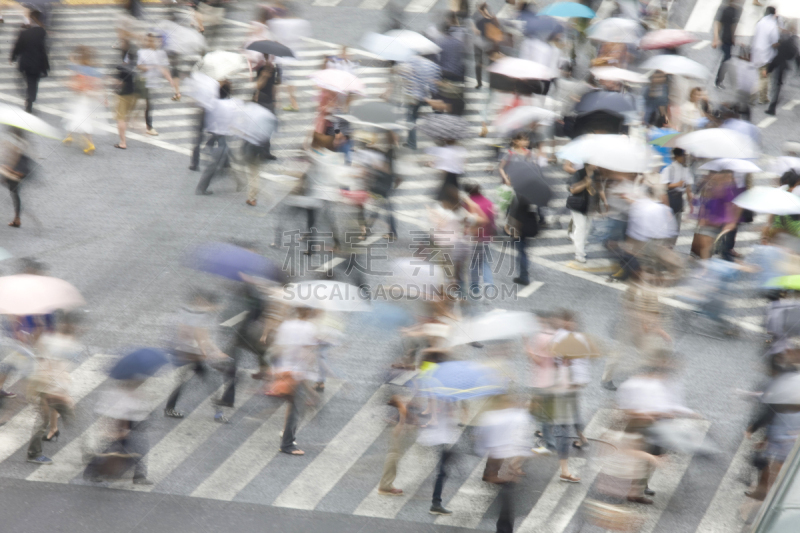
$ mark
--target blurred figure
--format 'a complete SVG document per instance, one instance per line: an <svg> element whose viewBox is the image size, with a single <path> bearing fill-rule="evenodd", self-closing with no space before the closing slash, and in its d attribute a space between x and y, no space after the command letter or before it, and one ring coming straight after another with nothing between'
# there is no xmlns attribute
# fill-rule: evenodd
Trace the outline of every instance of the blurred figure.
<svg viewBox="0 0 800 533"><path fill-rule="evenodd" d="M24 77L27 87L25 95L25 111L30 113L37 97L39 80L47 75L50 68L47 50L47 33L43 25L40 11L34 10L29 13L30 26L21 30L13 47L10 60L11 64L18 61L18 68Z"/></svg>
<svg viewBox="0 0 800 533"><path fill-rule="evenodd" d="M224 23L226 12L226 2L223 0L199 0L195 3L196 11L196 17L195 22L199 31L204 34L209 46L212 46L218 35L221 27Z"/></svg>
<svg viewBox="0 0 800 533"><path fill-rule="evenodd" d="M93 50L86 46L79 46L75 51L71 58L72 67L74 71L69 83L70 88L75 92L77 97L71 115L64 123L68 136L62 141L66 144L72 144L74 134L80 135L83 139L85 144L84 153L90 156L95 150L95 146L92 141L93 127L93 115L97 107L97 103L100 98L100 72L95 68Z"/></svg>
<svg viewBox="0 0 800 533"><path fill-rule="evenodd" d="M527 255L527 239L535 237L538 233L539 229L539 217L538 210L534 209L534 206L523 197L516 195L509 212L509 224L511 231L518 262L518 276L513 279L514 283L525 286L530 283L529 271L529 259Z"/></svg>
<svg viewBox="0 0 800 533"><path fill-rule="evenodd" d="M398 412L397 422L391 432L389 439L389 449L384 463L383 472L378 488L378 494L392 496L403 496L403 490L393 486L396 477L398 464L407 451L414 443L417 437L419 423L419 408L414 400L406 400L398 395L393 395L387 404L396 408Z"/></svg>
<svg viewBox="0 0 800 533"><path fill-rule="evenodd" d="M484 223L475 225L471 229L470 234L473 247L470 262L470 291L474 298L480 295L480 277L482 276L485 285L492 285L493 281L489 243L496 234L495 219L495 207L491 200L484 196L479 185L475 183L464 184L464 189L470 200L477 205L486 219Z"/></svg>
<svg viewBox="0 0 800 533"><path fill-rule="evenodd" d="M751 41L751 54L750 61L759 71L758 97L759 97L758 103L763 104L768 103L768 99L769 79L767 71L767 66L777 54L777 47L780 37L780 32L778 20L775 7L770 6L765 9L765 16L760 19L756 24Z"/></svg>
<svg viewBox="0 0 800 533"><path fill-rule="evenodd" d="M702 259L709 259L713 253L716 242L725 234L735 230L742 210L734 204L733 200L738 194L732 171L728 171L711 172L701 184L699 193L698 226L695 232L691 252ZM723 258L727 260L733 260L728 251L727 257L724 253Z"/></svg>
<svg viewBox="0 0 800 533"><path fill-rule="evenodd" d="M675 148L672 150L673 162L661 171L661 184L666 185L666 198L664 203L669 206L675 217L677 233L679 236L682 219L682 215L684 211L684 194L685 194L689 209L690 216L694 212L692 192L692 188L694 185L694 177L691 167L688 162L686 152L681 148ZM674 240L677 240L677 234Z"/></svg>
<svg viewBox="0 0 800 533"><path fill-rule="evenodd" d="M715 81L715 86L721 89L725 74L726 62L731 59L731 53L735 41L736 29L738 25L741 14L741 10L737 4L737 0L724 0L717 12L714 23L713 32L712 48L716 48L721 47L722 57Z"/></svg>
<svg viewBox="0 0 800 533"><path fill-rule="evenodd" d="M137 66L139 70L143 71L145 80L144 87L144 92L141 96L145 101L145 111L146 133L156 137L158 133L153 127L152 114L155 91L161 87L162 78L167 80L174 90L173 100L178 101L181 97L177 80L172 78L169 68L170 64L167 54L161 47L161 36L150 32L147 36L147 47L138 51L137 58Z"/></svg>
<svg viewBox="0 0 800 533"><path fill-rule="evenodd" d="M798 55L797 34L797 26L795 21L791 21L781 28L780 38L777 44L777 53L767 66L766 70L768 74L772 74L772 90L770 104L765 114L775 116L785 73L788 69L791 61L795 61Z"/></svg>
<svg viewBox="0 0 800 533"><path fill-rule="evenodd" d="M14 210L14 219L7 225L17 228L21 227L21 202L19 194L19 187L22 181L31 171L32 159L27 155L28 145L24 131L18 128L10 127L3 139L3 157L0 169L4 183L10 193Z"/></svg>
<svg viewBox="0 0 800 533"><path fill-rule="evenodd" d="M573 173L568 190L570 195L567 200L567 207L570 211L571 217L569 236L575 247L575 260L581 263L586 263L586 244L591 228L590 213L597 211L597 194L594 184L594 175L596 168L591 165L586 165Z"/></svg>
<svg viewBox="0 0 800 533"><path fill-rule="evenodd" d="M136 68L134 63L126 53L125 58L121 64L117 65L116 70L116 91L117 97L116 118L119 137L119 142L113 146L119 149L127 149L126 133L131 115L135 107L139 97L136 86Z"/></svg>
<svg viewBox="0 0 800 533"><path fill-rule="evenodd" d="M408 102L408 120L411 124L407 138L407 144L410 149L416 150L417 146L416 137L416 124L420 109L437 91L437 83L441 75L440 67L429 59L421 56L413 56L404 66L403 76L406 80L405 88Z"/></svg>
<svg viewBox="0 0 800 533"><path fill-rule="evenodd" d="M230 100L232 90L230 81L226 80L220 83L220 98L214 102L206 114L206 129L212 136L206 144L207 147L212 147L211 159L202 174L195 191L195 195L212 195L214 191L209 191L208 188L213 178L230 166L230 148L228 142L228 137L230 133L230 127L235 115L236 109L235 103ZM242 186L238 183L237 190Z"/></svg>
<svg viewBox="0 0 800 533"><path fill-rule="evenodd" d="M426 153L433 158L431 165L433 168L440 171L442 176L442 184L436 198L438 200L442 200L446 190L453 187L456 191L460 190L459 178L464 174L467 155L467 149L461 146L454 140L447 140L443 141L438 141L436 147L427 148Z"/></svg>
<svg viewBox="0 0 800 533"><path fill-rule="evenodd" d="M645 93L645 110L644 119L647 124L654 124L658 121L659 117L668 118L669 100L669 85L667 75L661 71L655 71L650 78L650 83Z"/></svg>

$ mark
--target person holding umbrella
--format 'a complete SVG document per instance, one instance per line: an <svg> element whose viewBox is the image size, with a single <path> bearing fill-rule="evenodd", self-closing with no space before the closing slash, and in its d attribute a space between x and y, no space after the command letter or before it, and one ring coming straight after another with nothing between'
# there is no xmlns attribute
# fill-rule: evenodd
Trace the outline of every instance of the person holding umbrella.
<svg viewBox="0 0 800 533"><path fill-rule="evenodd" d="M25 112L32 113L32 107L37 97L39 82L41 78L47 75L50 68L47 50L47 34L42 22L42 13L36 9L29 13L30 26L21 30L13 47L10 60L11 63L18 62L18 68L24 77L27 85L25 96Z"/></svg>

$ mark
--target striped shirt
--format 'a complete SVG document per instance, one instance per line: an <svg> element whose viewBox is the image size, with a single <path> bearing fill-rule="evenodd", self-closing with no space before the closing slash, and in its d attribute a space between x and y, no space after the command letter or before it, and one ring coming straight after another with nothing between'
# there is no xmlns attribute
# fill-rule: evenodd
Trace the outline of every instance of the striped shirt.
<svg viewBox="0 0 800 533"><path fill-rule="evenodd" d="M405 90L407 95L416 101L422 101L432 96L436 91L436 83L440 77L440 67L431 61L419 56L415 56L407 64L402 75L406 81L406 85Z"/></svg>

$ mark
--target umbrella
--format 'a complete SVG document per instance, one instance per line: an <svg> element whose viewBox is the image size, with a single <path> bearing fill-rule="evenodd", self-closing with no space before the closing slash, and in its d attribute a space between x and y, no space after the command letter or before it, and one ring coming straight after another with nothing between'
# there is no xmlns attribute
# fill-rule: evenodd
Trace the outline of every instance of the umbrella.
<svg viewBox="0 0 800 533"><path fill-rule="evenodd" d="M441 285L447 282L448 278L444 269L441 265L428 262L421 258L408 258L398 260L393 262L390 270L392 279L404 283L414 285L417 289L419 286L428 287Z"/></svg>
<svg viewBox="0 0 800 533"><path fill-rule="evenodd" d="M399 44L421 55L429 55L441 53L441 48L435 43L426 37L416 32L408 30L391 30L384 35L394 39Z"/></svg>
<svg viewBox="0 0 800 533"><path fill-rule="evenodd" d="M748 121L739 119L728 119L722 124L722 128L730 129L749 136L755 144L759 145L761 141L761 130L755 125Z"/></svg>
<svg viewBox="0 0 800 533"><path fill-rule="evenodd" d="M0 314L17 315L35 315L48 314L60 309L70 309L82 306L86 303L76 288L71 284L61 279L44 276L25 274L0 277Z"/></svg>
<svg viewBox="0 0 800 533"><path fill-rule="evenodd" d="M454 333L448 340L448 346L454 346L478 342L485 342L501 340L511 340L535 335L539 330L539 325L536 319L531 313L523 312L496 311L468 319L453 326Z"/></svg>
<svg viewBox="0 0 800 533"><path fill-rule="evenodd" d="M800 373L796 372L791 372L775 378L766 389L761 400L763 403L776 405L800 405Z"/></svg>
<svg viewBox="0 0 800 533"><path fill-rule="evenodd" d="M551 124L555 119L559 117L557 113L541 108L533 106L518 106L498 116L493 125L496 130L503 134L508 134L517 130L529 127L532 123L546 123Z"/></svg>
<svg viewBox="0 0 800 533"><path fill-rule="evenodd" d="M405 115L397 113L397 107L391 104L383 101L365 101L353 103L350 107L349 115L353 117L358 121L363 123L380 124L392 124Z"/></svg>
<svg viewBox="0 0 800 533"><path fill-rule="evenodd" d="M274 114L262 106L254 102L243 102L240 106L229 129L232 134L254 145L261 146L269 141L277 126L277 119Z"/></svg>
<svg viewBox="0 0 800 533"><path fill-rule="evenodd" d="M579 115L598 111L603 111L620 115L637 112L636 103L632 95L608 91L593 91L584 95L575 107L574 112Z"/></svg>
<svg viewBox="0 0 800 533"><path fill-rule="evenodd" d="M653 56L638 67L644 70L661 71L665 73L703 80L707 79L710 75L709 70L704 66L694 61L683 56L671 54Z"/></svg>
<svg viewBox="0 0 800 533"><path fill-rule="evenodd" d="M0 124L2 124L24 130L40 136L55 139L60 139L62 135L59 130L34 115L27 113L23 109L5 105L0 105Z"/></svg>
<svg viewBox="0 0 800 533"><path fill-rule="evenodd" d="M655 154L647 147L646 143L636 140L624 135L595 135L583 141L581 147L585 154L583 158L583 162L613 171L631 173L643 173L648 171L651 161Z"/></svg>
<svg viewBox="0 0 800 533"><path fill-rule="evenodd" d="M247 68L247 61L241 54L227 51L217 50L207 54L200 60L198 68L201 72L214 79L220 81L228 79L239 72Z"/></svg>
<svg viewBox="0 0 800 533"><path fill-rule="evenodd" d="M642 26L634 20L613 17L604 20L592 26L587 32L590 39L603 42L624 43L635 43L639 41L643 32Z"/></svg>
<svg viewBox="0 0 800 533"><path fill-rule="evenodd" d="M341 94L355 93L353 94L364 94L366 89L364 84L361 80L351 73L340 69L325 69L316 72L310 76L318 87Z"/></svg>
<svg viewBox="0 0 800 533"><path fill-rule="evenodd" d="M639 48L643 50L669 49L678 47L679 46L696 42L700 39L687 31L679 29L662 29L647 33L640 41Z"/></svg>
<svg viewBox="0 0 800 533"><path fill-rule="evenodd" d="M283 274L278 267L266 258L252 251L227 243L208 243L197 247L188 259L188 266L197 270L213 274L233 280L242 281L241 274L257 277L280 282L283 278Z"/></svg>
<svg viewBox="0 0 800 533"><path fill-rule="evenodd" d="M470 123L462 117L446 114L435 114L428 117L422 122L418 128L421 132L434 139L441 140L455 140L467 138L474 135L473 129Z"/></svg>
<svg viewBox="0 0 800 533"><path fill-rule="evenodd" d="M431 372L420 380L420 390L431 393L438 397L454 401L467 400L485 396L501 394L506 390L504 381L495 370L479 363L471 361L449 361L437 365Z"/></svg>
<svg viewBox="0 0 800 533"><path fill-rule="evenodd" d="M696 131L678 136L668 142L666 146L682 148L699 158L710 159L724 158L753 159L759 157L758 149L750 137L733 130L722 128L710 128Z"/></svg>
<svg viewBox="0 0 800 533"><path fill-rule="evenodd" d="M639 73L616 67L596 67L591 69L591 73L596 79L601 80L639 84L649 83L649 78Z"/></svg>
<svg viewBox="0 0 800 533"><path fill-rule="evenodd" d="M530 37L537 38L546 42L550 40L553 36L564 32L564 27L561 22L554 18L549 16L539 16L529 13L520 17L525 23L523 32L526 37Z"/></svg>
<svg viewBox="0 0 800 533"><path fill-rule="evenodd" d="M365 35L359 44L367 51L377 55L386 60L391 61L404 62L409 60L415 55L414 51L401 41L394 37L371 32Z"/></svg>
<svg viewBox="0 0 800 533"><path fill-rule="evenodd" d="M121 380L136 379L140 379L152 376L163 366L168 363L168 359L166 355L162 350L154 348L141 348L130 353L121 358L112 368L109 373L111 378Z"/></svg>
<svg viewBox="0 0 800 533"><path fill-rule="evenodd" d="M163 47L166 51L173 52L179 55L200 55L206 50L207 46L204 36L193 28L186 27L166 19L163 19L156 22L156 26L161 32L164 38L164 42Z"/></svg>
<svg viewBox="0 0 800 533"><path fill-rule="evenodd" d="M266 55L270 55L280 57L294 57L294 52L286 46L278 42L267 40L261 40L249 44L246 49L258 52Z"/></svg>
<svg viewBox="0 0 800 533"><path fill-rule="evenodd" d="M325 280L321 281L308 281L291 284L285 287L281 300L296 307L306 307L338 312L356 312L370 311L370 306L362 299L359 287L341 282Z"/></svg>
<svg viewBox="0 0 800 533"><path fill-rule="evenodd" d="M654 138L648 142L649 144L660 147L665 147L669 142L674 140L677 137L684 134L678 132L671 133L666 133Z"/></svg>
<svg viewBox="0 0 800 533"><path fill-rule="evenodd" d="M787 191L777 188L761 186L756 186L735 197L733 203L743 209L747 209L759 213L763 213L777 215L787 215L800 214L800 197Z"/></svg>
<svg viewBox="0 0 800 533"><path fill-rule="evenodd" d="M488 71L492 73L504 76L509 78L523 80L549 80L557 77L558 73L551 68L536 62L512 57L506 57L495 62L489 67Z"/></svg>
<svg viewBox="0 0 800 533"><path fill-rule="evenodd" d="M199 106L208 111L219 98L220 84L218 81L203 73L195 70L183 84L182 88L184 93L196 101Z"/></svg>
<svg viewBox="0 0 800 533"><path fill-rule="evenodd" d="M539 206L546 206L552 197L552 191L543 178L542 172L539 166L532 163L520 162L512 162L505 166L505 171L517 195L522 197L530 203Z"/></svg>
<svg viewBox="0 0 800 533"><path fill-rule="evenodd" d="M562 330L555 335L552 342L551 351L555 356L566 358L575 358L598 357L601 355L600 350L589 336L583 333L573 332L568 332Z"/></svg>
<svg viewBox="0 0 800 533"><path fill-rule="evenodd" d="M726 158L722 158L707 163L698 168L701 170L715 171L728 170L739 173L750 173L761 172L761 169L751 161L738 159Z"/></svg>
<svg viewBox="0 0 800 533"><path fill-rule="evenodd" d="M595 12L585 5L573 2L561 2L557 3L551 4L539 12L539 16L544 15L555 17L570 18L585 18L590 19L595 17Z"/></svg>
<svg viewBox="0 0 800 533"><path fill-rule="evenodd" d="M800 174L800 157L781 156L776 159L771 168L773 173L781 175L789 171L793 171Z"/></svg>

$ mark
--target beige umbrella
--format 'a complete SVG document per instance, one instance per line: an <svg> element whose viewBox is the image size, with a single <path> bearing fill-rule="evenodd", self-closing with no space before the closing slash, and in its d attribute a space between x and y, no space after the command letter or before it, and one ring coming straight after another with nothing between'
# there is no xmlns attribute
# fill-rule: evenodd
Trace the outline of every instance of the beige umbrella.
<svg viewBox="0 0 800 533"><path fill-rule="evenodd" d="M36 315L47 314L60 309L70 309L82 306L86 303L79 292L72 284L57 278L26 274L0 277L0 314L15 315Z"/></svg>
<svg viewBox="0 0 800 533"><path fill-rule="evenodd" d="M586 334L575 332L567 332L563 331L556 334L553 341L551 352L558 357L571 358L576 358L599 357L601 354L599 349L591 338Z"/></svg>

